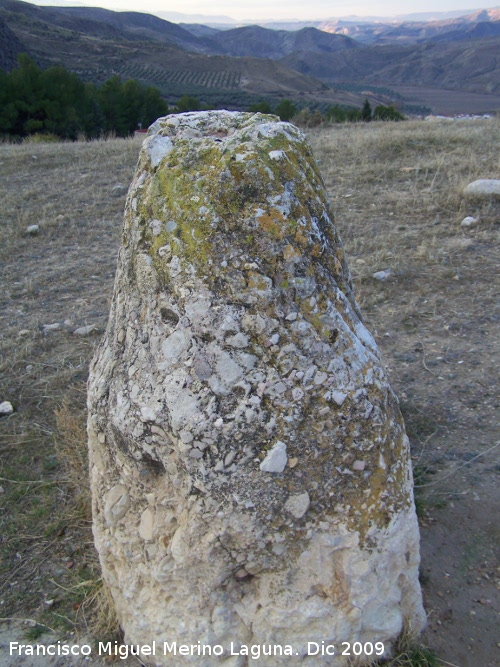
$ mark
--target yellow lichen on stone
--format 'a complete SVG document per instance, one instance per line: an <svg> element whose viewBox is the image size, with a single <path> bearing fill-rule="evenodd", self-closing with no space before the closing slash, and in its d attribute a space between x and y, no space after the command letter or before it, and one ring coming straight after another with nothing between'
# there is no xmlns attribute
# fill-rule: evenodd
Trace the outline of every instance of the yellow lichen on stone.
<svg viewBox="0 0 500 667"><path fill-rule="evenodd" d="M286 233L286 230L283 223L284 221L283 215L278 210L274 209L269 213L264 213L258 217L258 222L261 229L274 239L283 239Z"/></svg>

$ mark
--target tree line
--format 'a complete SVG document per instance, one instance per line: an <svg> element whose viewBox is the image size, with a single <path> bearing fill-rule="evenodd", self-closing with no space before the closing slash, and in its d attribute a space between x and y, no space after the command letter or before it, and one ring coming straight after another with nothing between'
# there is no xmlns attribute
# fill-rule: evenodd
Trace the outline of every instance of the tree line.
<svg viewBox="0 0 500 667"><path fill-rule="evenodd" d="M82 136L89 139L111 134L122 137L128 136L139 128L146 128L159 117L171 113L203 110L209 108L193 96L183 95L171 109L156 87L144 85L135 80L122 81L119 76L113 76L100 86L84 82L61 66L54 66L42 71L25 53L18 57L18 67L7 73L0 71L0 136L21 139L34 134L47 134L68 140L75 140ZM375 120L401 120L405 117L392 106L379 105L373 111L367 99L361 109L356 109L331 106L324 114L304 108L300 109L289 99L284 99L271 106L266 100L255 103L247 109L252 112L273 113L286 121L292 120L301 126L312 127L326 122L355 122Z"/></svg>
<svg viewBox="0 0 500 667"><path fill-rule="evenodd" d="M338 105L330 106L323 114L318 110L311 111L308 107L299 109L290 99L283 99L273 106L266 100L259 101L249 106L247 111L278 115L282 121L292 121L300 126L313 127L325 122L336 123L382 121L400 121L405 119L404 115L393 106L377 105L373 110L367 98L361 108L342 107ZM203 104L195 97L184 94L177 103L175 111L197 111L210 108Z"/></svg>
<svg viewBox="0 0 500 667"><path fill-rule="evenodd" d="M112 133L122 137L129 135L140 126L146 127L159 117L168 113L168 106L156 87L146 86L135 80L122 81L118 76L113 76L100 86L84 82L61 66L54 66L42 71L25 53L18 57L18 67L7 73L0 71L0 136L23 138L36 133L54 135L63 139L74 140L81 136L90 139Z"/></svg>
<svg viewBox="0 0 500 667"><path fill-rule="evenodd" d="M382 121L403 121L406 117L393 106L377 105L373 110L368 99L365 99L363 106L359 108L342 107L338 105L330 106L323 114L318 110L311 111L308 107L299 110L291 100L285 99L279 102L273 110L270 104L265 101L252 105L249 110L254 112L273 113L279 116L281 120L288 121L292 120L296 124L307 127L317 126L325 122L336 123Z"/></svg>

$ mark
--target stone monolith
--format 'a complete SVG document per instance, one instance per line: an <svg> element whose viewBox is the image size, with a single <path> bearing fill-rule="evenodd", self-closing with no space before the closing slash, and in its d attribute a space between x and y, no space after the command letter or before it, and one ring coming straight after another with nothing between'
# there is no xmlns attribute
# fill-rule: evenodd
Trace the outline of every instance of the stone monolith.
<svg viewBox="0 0 500 667"><path fill-rule="evenodd" d="M111 590L127 644L146 646L143 661L154 665L211 667L347 665L354 640L363 665L376 657L382 642L386 656L404 627L418 632L425 621L418 578L419 536L412 496L412 477L404 425L373 339L360 319L342 246L335 228L322 179L303 135L293 126L266 115L212 111L159 118L145 139L128 197L109 325L92 363L89 384L89 438L94 532L104 577ZM146 656L154 641L155 655Z"/></svg>

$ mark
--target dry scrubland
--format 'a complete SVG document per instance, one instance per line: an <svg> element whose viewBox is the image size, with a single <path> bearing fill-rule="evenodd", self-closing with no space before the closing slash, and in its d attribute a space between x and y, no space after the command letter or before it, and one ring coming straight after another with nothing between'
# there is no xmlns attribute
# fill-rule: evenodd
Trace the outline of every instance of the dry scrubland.
<svg viewBox="0 0 500 667"><path fill-rule="evenodd" d="M369 329L375 334L402 407L412 444L422 536L422 580L430 624L424 638L444 663L464 667L494 667L499 661L500 562L495 560L500 536L497 521L500 500L495 485L499 474L498 379L499 357L498 326L500 201L468 201L461 195L464 185L478 178L500 178L500 122L478 121L471 123L426 124L422 122L328 127L311 132L309 136L328 190L354 278L358 300ZM92 544L85 458L85 405L88 362L106 324L120 234L126 187L131 180L140 143L135 139L73 144L0 145L0 256L2 276L0 315L0 401L11 400L16 412L0 420L0 618L36 619L38 626L26 625L27 636L33 639L48 627L61 632L86 631L104 597ZM391 268L392 276L383 283L372 278L373 272ZM464 229L459 223L468 214L480 219L476 226ZM97 328L87 336L74 335L75 328L91 324ZM101 626L112 619L100 615L99 640L114 629ZM41 226L37 236L24 232L32 223Z"/></svg>

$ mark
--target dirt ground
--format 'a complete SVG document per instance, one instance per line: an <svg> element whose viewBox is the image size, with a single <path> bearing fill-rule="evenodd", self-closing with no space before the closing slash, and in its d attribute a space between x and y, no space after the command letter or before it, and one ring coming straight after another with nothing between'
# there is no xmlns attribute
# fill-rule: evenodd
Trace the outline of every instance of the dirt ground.
<svg viewBox="0 0 500 667"><path fill-rule="evenodd" d="M459 667L497 667L500 663L500 514L498 484L500 473L499 382L500 202L469 202L460 195L464 185L476 178L500 178L498 120L442 127L413 123L333 128L315 131L309 136L332 200L337 223L347 251L359 301L368 328L374 333L400 402L411 441L421 533L421 577L429 624L423 638L444 665ZM21 662L6 655L5 642L20 638L45 642L56 636L71 640L90 629L85 603L99 586L99 571L92 546L83 462L77 460L85 447L84 419L87 364L107 322L126 188L132 177L140 142L132 140L79 144L48 144L0 145L0 249L1 269L0 316L0 401L11 401L16 412L0 420L0 667L38 667L38 663ZM373 272L390 269L392 274L385 282L373 279ZM459 224L467 214L479 219L470 229ZM73 333L81 326L95 326L86 336ZM25 231L33 223L41 228L32 236Z"/></svg>

